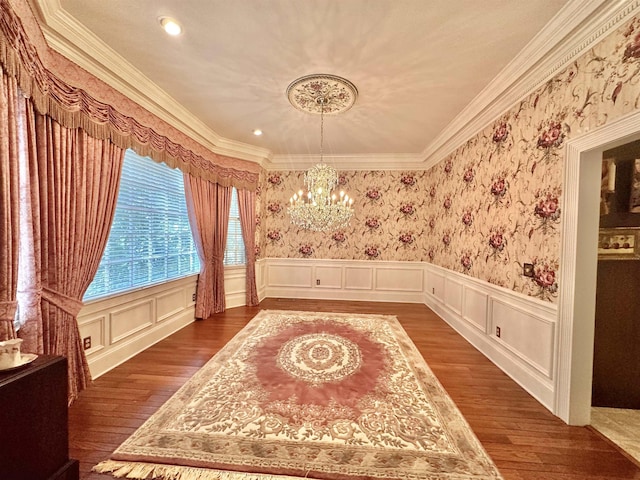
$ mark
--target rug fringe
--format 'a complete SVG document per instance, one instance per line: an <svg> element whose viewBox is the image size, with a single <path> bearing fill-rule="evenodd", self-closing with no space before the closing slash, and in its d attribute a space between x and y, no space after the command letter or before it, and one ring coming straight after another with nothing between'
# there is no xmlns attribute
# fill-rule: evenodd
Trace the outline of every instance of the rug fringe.
<svg viewBox="0 0 640 480"><path fill-rule="evenodd" d="M135 462L125 462L108 460L95 465L91 470L97 473L107 473L116 478L125 478L135 480L306 480L301 477L238 472L191 467Z"/></svg>

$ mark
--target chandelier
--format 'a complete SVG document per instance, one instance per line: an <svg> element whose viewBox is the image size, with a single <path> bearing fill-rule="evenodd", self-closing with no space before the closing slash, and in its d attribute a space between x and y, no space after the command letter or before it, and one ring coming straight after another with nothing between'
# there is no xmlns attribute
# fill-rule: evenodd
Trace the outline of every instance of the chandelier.
<svg viewBox="0 0 640 480"><path fill-rule="evenodd" d="M305 172L304 181L306 192L302 189L291 196L288 211L292 224L306 230L319 231L333 231L345 227L349 222L353 214L353 200L344 191L334 192L339 183L337 170L323 162L324 120L324 115L341 113L349 109L355 101L358 92L353 84L347 80L333 75L310 75L298 79L291 83L287 89L287 96L292 106L309 113L320 114L320 162Z"/></svg>

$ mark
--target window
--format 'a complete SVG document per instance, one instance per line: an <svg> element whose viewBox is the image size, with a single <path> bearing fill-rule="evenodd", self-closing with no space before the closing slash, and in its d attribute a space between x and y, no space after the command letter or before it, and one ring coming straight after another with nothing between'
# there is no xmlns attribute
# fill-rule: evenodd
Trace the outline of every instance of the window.
<svg viewBox="0 0 640 480"><path fill-rule="evenodd" d="M126 150L118 199L110 236L98 270L83 299L88 300L136 289L199 273L200 264L189 224L186 206L182 172L138 155L131 150ZM245 252L239 215L237 190L233 187L226 247L224 258L224 265L245 265Z"/></svg>
<svg viewBox="0 0 640 480"><path fill-rule="evenodd" d="M243 240L240 220L237 190L233 187L231 202L226 246L224 258L224 265L242 265L246 263L244 242Z"/></svg>
<svg viewBox="0 0 640 480"><path fill-rule="evenodd" d="M92 299L160 283L198 273L200 265L189 225L185 199L182 172L138 155L131 150L126 150L120 187L114 219L106 249L95 277L84 296L84 300Z"/></svg>

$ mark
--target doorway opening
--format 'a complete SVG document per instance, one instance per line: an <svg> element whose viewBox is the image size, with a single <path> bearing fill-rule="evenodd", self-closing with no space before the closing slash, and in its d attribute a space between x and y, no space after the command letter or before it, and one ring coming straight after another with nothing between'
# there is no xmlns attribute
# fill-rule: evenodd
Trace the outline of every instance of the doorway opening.
<svg viewBox="0 0 640 480"><path fill-rule="evenodd" d="M602 174L602 158L603 152L640 139L640 112L634 112L568 142L564 172L563 217L561 249L560 288L557 346L558 358L557 364L555 413L569 425L589 425L591 420L591 404L593 376L596 289L600 201Z"/></svg>
<svg viewBox="0 0 640 480"><path fill-rule="evenodd" d="M634 141L603 152L602 162L602 179L600 193L600 214L598 244L592 397L591 426L640 462L640 445L637 440L640 436L640 384L637 380L640 376L640 322L640 297L634 293L640 290L640 141Z"/></svg>

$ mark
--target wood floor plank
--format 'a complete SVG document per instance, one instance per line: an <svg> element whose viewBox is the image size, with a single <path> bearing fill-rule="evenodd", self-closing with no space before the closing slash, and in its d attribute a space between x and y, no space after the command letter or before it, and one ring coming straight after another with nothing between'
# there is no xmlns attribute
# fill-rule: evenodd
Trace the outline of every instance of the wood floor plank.
<svg viewBox="0 0 640 480"><path fill-rule="evenodd" d="M266 299L257 307L238 307L188 326L97 379L70 408L70 456L80 461L81 478L87 480L112 479L109 475L91 473L91 467L108 456L121 443L262 309L384 314L396 316L439 380L463 414L506 480L640 480L640 468L597 432L585 427L570 427L554 416L424 305L394 303L280 299Z"/></svg>

